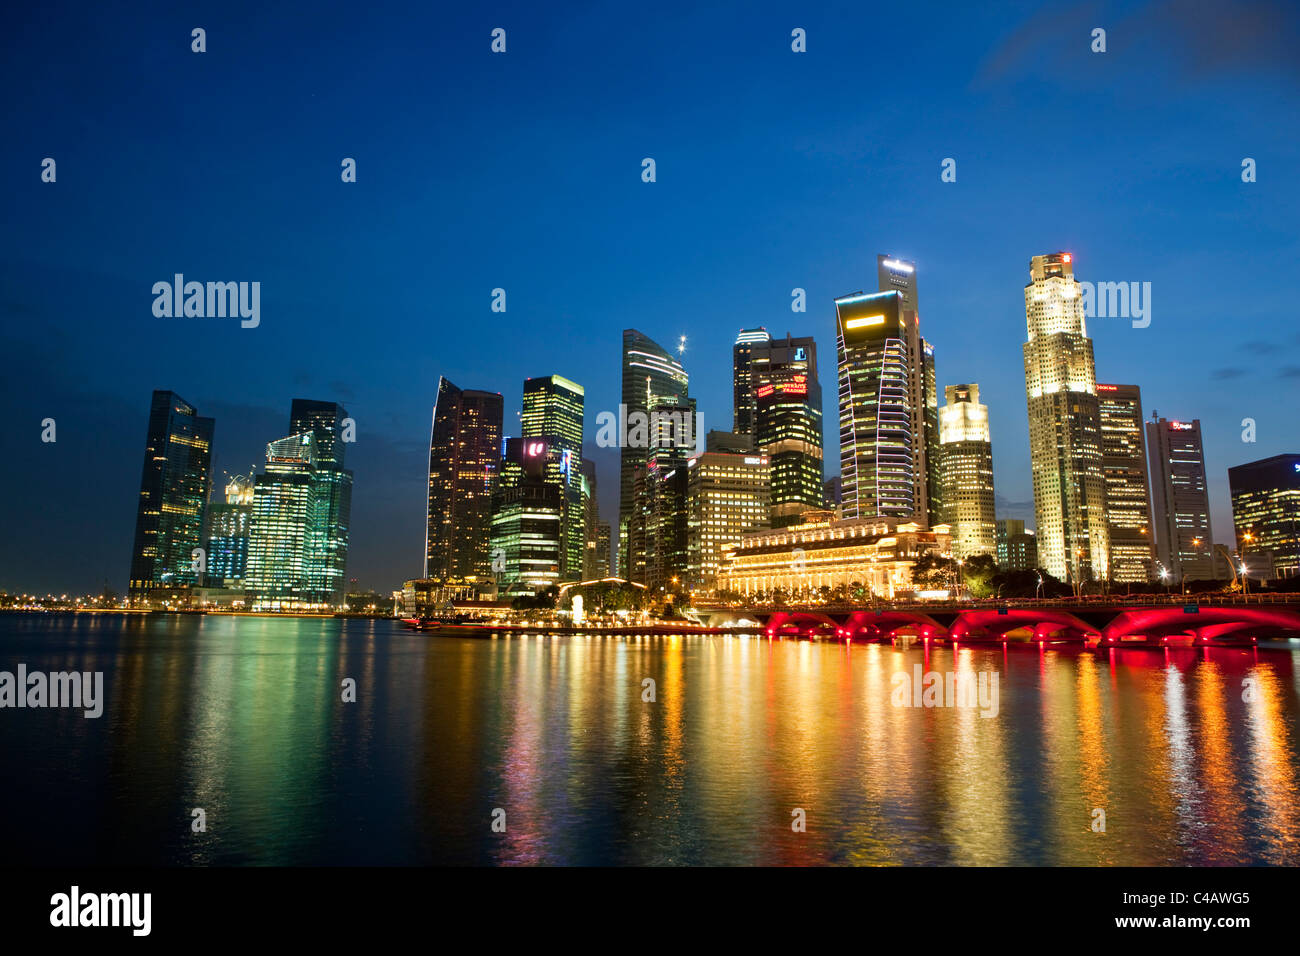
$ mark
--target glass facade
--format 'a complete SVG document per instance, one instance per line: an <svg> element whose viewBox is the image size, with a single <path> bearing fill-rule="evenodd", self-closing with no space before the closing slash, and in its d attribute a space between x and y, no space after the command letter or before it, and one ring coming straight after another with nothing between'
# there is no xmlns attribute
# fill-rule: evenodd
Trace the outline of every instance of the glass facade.
<svg viewBox="0 0 1300 956"><path fill-rule="evenodd" d="M1110 555L1100 416L1092 341L1087 335L1081 285L1074 279L1072 257L1068 252L1031 257L1031 281L1023 288L1028 339L1023 347L1039 564L1057 578L1075 583L1107 579Z"/></svg>
<svg viewBox="0 0 1300 956"><path fill-rule="evenodd" d="M209 503L207 511L207 561L208 583L214 586L237 587L241 585L246 574L249 538L255 482L252 477L235 476L226 484L224 501Z"/></svg>
<svg viewBox="0 0 1300 956"><path fill-rule="evenodd" d="M1176 583L1185 580L1209 580L1214 578L1213 542L1205 467L1199 419L1189 422L1169 421L1163 418L1146 423L1152 491L1153 515L1159 570L1167 572L1169 580Z"/></svg>
<svg viewBox="0 0 1300 956"><path fill-rule="evenodd" d="M911 403L913 370L909 361L906 330L899 291L851 295L836 300L841 465L841 507L845 520L878 516L909 518L917 511L917 441Z"/></svg>
<svg viewBox="0 0 1300 956"><path fill-rule="evenodd" d="M314 507L312 534L308 553L313 590L319 593L327 604L338 607L344 604L346 590L353 474L344 468L346 446L352 438L345 408L337 403L294 398L291 407L289 434L313 433L316 453Z"/></svg>
<svg viewBox="0 0 1300 956"><path fill-rule="evenodd" d="M650 338L636 330L628 329L623 332L622 359L622 413L625 418L637 411L647 413L662 406L680 406L688 402L689 378L680 362ZM623 577L629 576L630 536L634 505L635 469L646 462L648 447L634 447L629 440L620 448L620 483L618 547L620 569Z"/></svg>
<svg viewBox="0 0 1300 956"><path fill-rule="evenodd" d="M447 585L488 585L493 579L489 546L492 498L501 465L503 401L500 393L460 389L445 378L440 378L430 441L428 499L426 531L425 578Z"/></svg>
<svg viewBox="0 0 1300 956"><path fill-rule="evenodd" d="M769 458L771 526L779 527L800 522L803 512L822 509L823 503L823 453L822 398L818 375L816 346L812 337L794 338L787 337L753 345L751 365L755 400L755 450Z"/></svg>
<svg viewBox="0 0 1300 956"><path fill-rule="evenodd" d="M307 431L271 442L267 445L265 470L255 480L250 529L248 564L245 587L253 595L253 610L309 610L321 608L327 602L319 587L320 580L313 551L321 508L318 500L320 487L316 479L316 449L314 432Z"/></svg>
<svg viewBox="0 0 1300 956"><path fill-rule="evenodd" d="M764 328L741 329L733 345L733 433L752 436L755 426L755 385L752 374L752 361L754 348L770 341L770 336Z"/></svg>
<svg viewBox="0 0 1300 956"><path fill-rule="evenodd" d="M1154 567L1154 532L1151 518L1146 446L1144 435L1140 390L1137 385L1097 384L1106 489L1111 579L1117 582L1145 583L1151 580Z"/></svg>
<svg viewBox="0 0 1300 956"><path fill-rule="evenodd" d="M1281 578L1300 576L1300 454L1286 454L1229 468L1228 473L1238 551L1251 577L1261 577L1260 568L1268 564L1260 560L1261 554L1270 556L1274 576Z"/></svg>
<svg viewBox="0 0 1300 956"><path fill-rule="evenodd" d="M204 581L195 563L195 551L203 546L205 507L209 494L214 419L199 416L195 408L171 391L154 391L152 398L141 479L127 598L132 605L147 605L152 589L202 585Z"/></svg>
<svg viewBox="0 0 1300 956"><path fill-rule="evenodd" d="M583 503L581 465L582 461L585 393L583 387L559 375L527 379L524 383L521 420L522 436L526 439L545 439L551 451L543 479L556 486L565 502L562 522L561 579L574 581L582 579L586 545L586 512Z"/></svg>

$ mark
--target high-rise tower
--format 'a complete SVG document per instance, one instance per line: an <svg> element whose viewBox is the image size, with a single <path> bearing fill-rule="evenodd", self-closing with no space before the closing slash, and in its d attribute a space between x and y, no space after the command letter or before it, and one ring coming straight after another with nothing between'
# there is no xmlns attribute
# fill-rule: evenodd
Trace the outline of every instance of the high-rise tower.
<svg viewBox="0 0 1300 956"><path fill-rule="evenodd" d="M1024 289L1028 342L1023 346L1039 566L1057 577L1079 583L1108 576L1109 540L1105 509L1106 487L1103 473L1101 427L1092 342L1087 336L1081 286L1074 278L1072 257L1068 252L1035 256L1031 260L1031 280Z"/></svg>
<svg viewBox="0 0 1300 956"><path fill-rule="evenodd" d="M1140 392L1137 385L1098 384L1103 463L1107 497L1106 509L1110 547L1110 575L1115 582L1144 583L1152 579L1155 533L1151 519L1149 486Z"/></svg>
<svg viewBox="0 0 1300 956"><path fill-rule="evenodd" d="M843 517L847 519L875 516L910 518L925 510L917 501L924 498L917 481L917 447L924 437L917 434L912 413L912 377L914 373L907 344L908 331L901 294L896 290L869 294L860 293L836 299L840 437Z"/></svg>
<svg viewBox="0 0 1300 956"><path fill-rule="evenodd" d="M756 329L744 329L740 331L733 346L733 433L749 435L753 434L755 423L755 403L752 361L754 348L768 342L771 336L761 327Z"/></svg>
<svg viewBox="0 0 1300 956"><path fill-rule="evenodd" d="M492 581L490 548L491 497L501 464L503 399L500 393L461 389L442 377L433 416L430 450L426 544L425 577L455 586L476 586Z"/></svg>
<svg viewBox="0 0 1300 956"><path fill-rule="evenodd" d="M941 523L949 525L954 557L964 558L982 554L997 555L997 543L994 483L988 408L979 402L979 386L975 384L959 384L945 388L946 404L939 410L940 428L940 449L937 466L940 477Z"/></svg>
<svg viewBox="0 0 1300 956"><path fill-rule="evenodd" d="M771 527L780 527L798 523L803 512L822 509L824 492L823 480L822 397L818 373L816 344L812 337L795 338L788 335L784 338L752 345L752 379L754 391L754 450L769 459Z"/></svg>
<svg viewBox="0 0 1300 956"><path fill-rule="evenodd" d="M585 392L582 386L562 376L550 376L526 379L524 384L521 423L522 437L526 439L544 439L548 446L548 457L543 478L560 490L565 505L561 523L561 580L581 580L584 559L586 515L583 507L581 467L582 460Z"/></svg>
<svg viewBox="0 0 1300 956"><path fill-rule="evenodd" d="M195 408L172 391L153 391L139 493L128 592L130 604L146 604L153 588L200 585L205 583L195 564L195 550L203 546L204 511L209 492L213 419L199 416Z"/></svg>
<svg viewBox="0 0 1300 956"><path fill-rule="evenodd" d="M634 329L627 329L623 332L622 355L622 404L620 418L627 422L635 411L647 415L655 409L670 406L679 408L689 403L688 392L689 378L680 362L650 338ZM622 440L620 451L620 502L618 544L619 566L625 578L629 567L629 529L634 508L635 472L638 464L644 465L650 450L648 438L645 446L634 445L630 440ZM629 436L636 436L637 429L628 429ZM647 429L641 428L640 435L647 435Z"/></svg>
<svg viewBox="0 0 1300 956"><path fill-rule="evenodd" d="M1152 488L1152 508L1158 557L1161 567L1175 583L1184 580L1209 580L1214 578L1213 541L1200 423L1198 419L1188 422L1154 419L1146 423L1146 429Z"/></svg>

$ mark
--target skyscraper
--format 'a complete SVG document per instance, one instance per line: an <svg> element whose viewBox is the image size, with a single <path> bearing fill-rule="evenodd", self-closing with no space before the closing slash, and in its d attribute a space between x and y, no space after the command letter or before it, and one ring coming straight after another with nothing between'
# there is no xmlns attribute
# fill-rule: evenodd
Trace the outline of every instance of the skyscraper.
<svg viewBox="0 0 1300 956"><path fill-rule="evenodd" d="M437 402L434 409L430 447L425 576L446 585L474 588L492 581L489 543L494 483L501 466L503 399L499 393L458 388L445 378L440 378Z"/></svg>
<svg viewBox="0 0 1300 956"><path fill-rule="evenodd" d="M341 607L345 600L350 529L350 512L354 473L344 467L346 446L352 439L352 425L343 406L333 402L302 399L294 399L291 404L289 434L294 435L309 431L313 434L316 459L313 472L316 483L315 504L317 511L312 520L312 538L308 550L313 590L321 593L326 604Z"/></svg>
<svg viewBox="0 0 1300 956"><path fill-rule="evenodd" d="M562 529L565 501L562 487L547 479L548 466L559 460L561 450L549 448L546 438L509 438L506 443L505 459L516 479L501 484L492 494L490 529L490 548L495 564L494 573L501 599L538 594L561 581Z"/></svg>
<svg viewBox="0 0 1300 956"><path fill-rule="evenodd" d="M1264 554L1270 557L1274 575L1282 579L1300 574L1300 454L1284 454L1229 468L1228 473L1238 551L1251 576L1257 578L1267 576L1260 571L1270 562L1259 560Z"/></svg>
<svg viewBox="0 0 1300 956"><path fill-rule="evenodd" d="M745 532L770 527L770 495L769 458L761 454L721 450L715 446L687 462L687 576L690 587L708 589L713 587L722 562L723 548L738 543Z"/></svg>
<svg viewBox="0 0 1300 956"><path fill-rule="evenodd" d="M1144 583L1152 579L1154 552L1154 535L1149 504L1150 498L1140 390L1137 385L1097 384L1102 439L1103 467L1107 497L1106 509L1110 547L1110 570L1112 581Z"/></svg>
<svg viewBox="0 0 1300 956"><path fill-rule="evenodd" d="M201 585L204 579L195 565L195 551L203 546L204 509L209 493L213 419L198 416L196 409L172 391L153 391L139 493L128 593L131 605L145 605L153 588Z"/></svg>
<svg viewBox="0 0 1300 956"><path fill-rule="evenodd" d="M1059 578L1081 583L1093 579L1103 580L1108 576L1109 540L1105 510L1106 488L1102 467L1102 441L1092 342L1087 336L1081 286L1074 278L1070 253L1039 255L1031 258L1031 280L1024 289L1028 342L1023 346L1039 566Z"/></svg>
<svg viewBox="0 0 1300 956"><path fill-rule="evenodd" d="M694 454L694 403L688 398L684 404L672 405L660 404L651 411L647 442L649 447L635 450L641 454L633 469L633 505L628 523L626 575L629 580L657 589L680 583L686 572L687 552L687 462Z"/></svg>
<svg viewBox="0 0 1300 956"><path fill-rule="evenodd" d="M954 558L964 558L982 554L995 555L997 547L994 483L988 408L979 402L979 386L975 384L959 384L945 387L946 404L939 410L940 432L940 449L937 470L941 477L940 495L941 509L940 523L949 525Z"/></svg>
<svg viewBox="0 0 1300 956"><path fill-rule="evenodd" d="M317 564L320 516L326 512L319 501L322 487L316 476L317 454L315 432L308 430L267 443L265 471L256 477L250 522L249 549L245 588L253 597L253 610L312 610L328 603L328 596L319 589L322 581Z"/></svg>
<svg viewBox="0 0 1300 956"><path fill-rule="evenodd" d="M236 587L241 585L246 574L250 527L255 481L250 473L250 477L233 476L224 488L224 502L209 502L207 509L207 574L209 582L217 586Z"/></svg>
<svg viewBox="0 0 1300 956"><path fill-rule="evenodd" d="M644 414L662 406L679 406L689 402L688 394L689 378L682 365L667 351L647 336L632 328L623 331L622 356L622 405L619 418L628 422L635 411ZM629 429L629 439L620 441L620 502L618 547L620 568L626 578L630 566L628 541L629 525L634 509L634 471L639 463L645 463L648 447L632 444L635 430Z"/></svg>
<svg viewBox="0 0 1300 956"><path fill-rule="evenodd" d="M753 346L765 344L771 339L764 327L754 329L744 329L740 331L733 346L733 433L751 435L754 431L755 399L752 371Z"/></svg>
<svg viewBox="0 0 1300 956"><path fill-rule="evenodd" d="M1214 578L1213 541L1200 424L1199 420L1184 422L1153 418L1146 426L1158 560L1173 582L1188 580L1210 580Z"/></svg>
<svg viewBox="0 0 1300 956"><path fill-rule="evenodd" d="M752 345L751 371L754 394L754 449L769 460L771 527L781 527L798 523L802 513L823 508L823 486L822 397L818 374L816 344L812 337L794 338L787 334L785 338Z"/></svg>
<svg viewBox="0 0 1300 956"><path fill-rule="evenodd" d="M836 299L842 499L842 513L845 519L876 516L909 518L925 510L918 474L917 446L925 440L915 432L911 403L913 368L909 358L907 324L899 291L859 294Z"/></svg>
<svg viewBox="0 0 1300 956"><path fill-rule="evenodd" d="M584 458L580 464L580 472L584 519L584 548L582 570L582 579L589 580L608 576L608 548L603 558L600 554L599 532L601 523L599 518L597 473L595 462Z"/></svg>
<svg viewBox="0 0 1300 956"><path fill-rule="evenodd" d="M934 349L920 334L920 316L916 263L882 254L877 256L878 286L879 291L898 290L902 299L901 311L909 369L909 402L916 439L914 453L917 489L915 516L928 525L938 523L940 513L940 483L938 460L940 439Z"/></svg>
<svg viewBox="0 0 1300 956"><path fill-rule="evenodd" d="M521 421L522 435L525 439L545 439L550 451L544 479L559 488L564 502L564 513L561 524L561 579L573 581L582 579L586 539L586 515L583 507L581 467L582 460L585 392L582 386L559 375L526 379L524 384Z"/></svg>

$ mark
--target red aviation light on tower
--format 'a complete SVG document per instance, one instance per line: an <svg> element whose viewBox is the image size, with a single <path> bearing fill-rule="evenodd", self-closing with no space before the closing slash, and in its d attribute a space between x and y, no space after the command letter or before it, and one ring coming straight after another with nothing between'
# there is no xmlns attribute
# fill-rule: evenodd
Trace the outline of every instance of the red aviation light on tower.
<svg viewBox="0 0 1300 956"><path fill-rule="evenodd" d="M1067 264L1072 262L1072 255L1068 253L1064 253L1062 259L1062 261Z"/></svg>

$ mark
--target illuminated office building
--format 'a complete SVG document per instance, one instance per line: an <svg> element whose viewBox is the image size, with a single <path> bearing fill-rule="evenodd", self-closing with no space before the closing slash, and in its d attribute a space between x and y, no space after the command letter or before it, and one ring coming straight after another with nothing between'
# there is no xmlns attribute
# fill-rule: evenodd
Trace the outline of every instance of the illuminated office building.
<svg viewBox="0 0 1300 956"><path fill-rule="evenodd" d="M560 583L563 554L563 522L565 503L562 488L547 478L548 468L559 460L562 449L551 448L544 438L511 438L506 441L505 461L517 480L503 482L493 493L490 526L490 545L499 600L507 600L521 596L534 596Z"/></svg>
<svg viewBox="0 0 1300 956"><path fill-rule="evenodd" d="M213 585L231 588L240 586L246 574L251 517L255 482L254 477L232 476L224 488L224 502L209 502L207 509L207 566L208 582Z"/></svg>
<svg viewBox="0 0 1300 956"><path fill-rule="evenodd" d="M315 500L317 514L313 516L313 538L308 546L313 590L321 594L325 603L335 607L344 605L346 589L353 473L344 467L346 445L353 439L351 422L344 407L338 403L294 398L291 404L289 434L294 435L309 431L313 434L316 457L314 474L317 485Z"/></svg>
<svg viewBox="0 0 1300 956"><path fill-rule="evenodd" d="M622 358L622 405L620 418L628 421L634 412L645 414L665 406L680 407L690 403L688 396L689 378L682 365L668 352L647 336L633 329L623 331ZM618 547L620 568L624 577L629 575L631 552L628 541L634 509L635 468L646 463L649 447L633 441L638 431L629 428L628 439L620 441L620 483ZM694 409L692 405L691 412L693 423Z"/></svg>
<svg viewBox="0 0 1300 956"><path fill-rule="evenodd" d="M915 431L911 407L911 379L913 371L909 361L906 324L898 291L846 296L836 300L842 499L844 519L875 517L912 518L918 509L917 452L918 437Z"/></svg>
<svg viewBox="0 0 1300 956"><path fill-rule="evenodd" d="M733 347L733 433L753 435L755 426L755 403L752 364L753 349L770 341L770 336L764 328L740 330Z"/></svg>
<svg viewBox="0 0 1300 956"><path fill-rule="evenodd" d="M1145 583L1151 580L1154 564L1154 538L1149 501L1150 497L1140 389L1135 385L1097 384L1103 455L1103 468L1107 497L1106 509L1110 547L1110 571L1112 580L1118 582Z"/></svg>
<svg viewBox="0 0 1300 956"><path fill-rule="evenodd" d="M148 422L127 595L131 605L147 605L152 589L202 585L204 581L195 566L195 552L203 546L204 512L209 493L214 419L199 416L195 408L171 391L153 391Z"/></svg>
<svg viewBox="0 0 1300 956"><path fill-rule="evenodd" d="M754 394L754 450L768 458L770 467L770 491L771 525L777 527L798 523L803 512L823 509L823 485L822 396L818 374L816 344L811 337L794 338L788 335L784 338L752 345L751 371Z"/></svg>
<svg viewBox="0 0 1300 956"><path fill-rule="evenodd" d="M769 527L770 489L769 458L763 454L718 450L714 447L687 462L687 502L688 520L687 543L687 579L691 588L711 590L721 565L723 548L738 543L744 532Z"/></svg>
<svg viewBox="0 0 1300 956"><path fill-rule="evenodd" d="M1031 260L1031 280L1024 289L1028 342L1023 346L1039 565L1058 579L1077 583L1107 579L1110 547L1106 515L1106 486L1103 472L1101 428L1092 342L1087 336L1081 286L1074 278L1072 257L1068 252L1035 256Z"/></svg>
<svg viewBox="0 0 1300 956"><path fill-rule="evenodd" d="M501 465L503 397L495 392L460 389L445 378L440 378L431 431L424 577L452 589L464 589L467 594L493 580L489 548L492 496Z"/></svg>
<svg viewBox="0 0 1300 956"><path fill-rule="evenodd" d="M316 476L317 457L314 431L305 431L267 444L265 470L255 478L250 527L247 573L244 582L245 589L253 595L253 610L318 610L328 603L328 595L321 593L319 570L314 546L319 534L319 516L323 513L319 499L321 487Z"/></svg>
<svg viewBox="0 0 1300 956"><path fill-rule="evenodd" d="M1205 467L1199 420L1184 422L1153 418L1146 426L1152 493L1153 514L1159 570L1168 572L1169 580L1175 583L1185 580L1209 580L1214 578L1213 542Z"/></svg>
<svg viewBox="0 0 1300 956"><path fill-rule="evenodd" d="M1038 566L1036 537L1032 531L1027 531L1023 520L1015 519L998 519L996 523L997 561L1000 568L1009 571L1037 570Z"/></svg>
<svg viewBox="0 0 1300 956"><path fill-rule="evenodd" d="M902 301L901 310L905 332L905 341L910 372L909 397L914 432L918 437L915 443L917 518L930 525L939 523L941 509L938 461L940 438L938 419L938 399L933 346L921 336L916 263L882 254L877 256L878 286L879 291L899 291Z"/></svg>
<svg viewBox="0 0 1300 956"><path fill-rule="evenodd" d="M1287 578L1300 574L1300 454L1285 454L1229 468L1228 473L1238 551L1250 576L1257 579L1270 577Z"/></svg>
<svg viewBox="0 0 1300 956"><path fill-rule="evenodd" d="M994 484L988 408L979 402L979 386L975 384L958 384L945 388L946 404L939 410L940 432L939 473L941 478L940 493L941 523L950 527L953 556L966 558L981 554L995 555L997 546Z"/></svg>
<svg viewBox="0 0 1300 956"><path fill-rule="evenodd" d="M595 578L601 578L613 575L611 528L610 522L601 520L597 525L597 553L593 576Z"/></svg>
<svg viewBox="0 0 1300 956"><path fill-rule="evenodd" d="M562 523L561 580L582 580L586 543L586 513L583 505L581 472L585 393L582 386L559 375L527 379L524 384L521 421L522 437L526 439L545 439L550 451L543 479L559 488L565 505Z"/></svg>
<svg viewBox="0 0 1300 956"><path fill-rule="evenodd" d="M633 507L628 524L626 578L654 590L680 584L686 575L687 553L687 463L694 454L694 404L688 399L684 405L658 405L652 412L647 449L639 449L641 458L633 467Z"/></svg>

